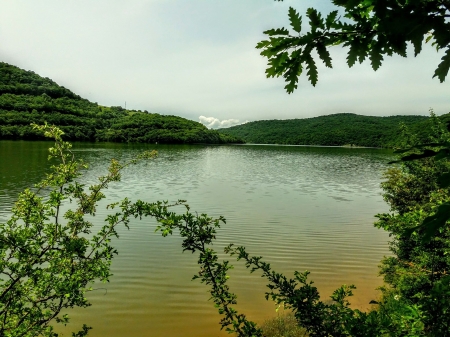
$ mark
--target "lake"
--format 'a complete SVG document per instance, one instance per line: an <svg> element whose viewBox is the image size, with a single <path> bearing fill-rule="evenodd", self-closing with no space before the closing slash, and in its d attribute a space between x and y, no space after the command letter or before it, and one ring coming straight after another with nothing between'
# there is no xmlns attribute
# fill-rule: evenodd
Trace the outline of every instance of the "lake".
<svg viewBox="0 0 450 337"><path fill-rule="evenodd" d="M159 158L127 168L123 173L122 182L111 185L104 204L127 197L149 201L186 199L194 211L216 217L223 215L228 222L219 229L214 248L220 251L229 243L246 246L251 255L261 255L277 271L292 276L294 271L308 270L325 300L341 284L354 284L358 287L350 301L355 308L368 309L370 300L380 296L375 288L382 284L377 267L381 258L388 253L388 234L373 227L374 215L389 210L381 195L379 185L393 153L388 150L357 148L249 145L234 146L117 144L109 143L74 143L74 154L90 164L84 180L94 182L96 177L105 173L109 161L113 158L126 161L144 150L155 149L159 151ZM154 231L155 221L132 221L130 230L120 229L120 239L113 241L119 252L112 265L113 276L108 284L97 283L88 297L93 304L90 308L69 311L73 331L85 323L94 327L89 335L94 337L151 336L228 336L219 326L220 317L209 298L208 289L197 280L190 280L197 271L197 255L182 251L180 236L164 237ZM39 181L49 167L46 151L52 142L0 141L0 221L7 220L11 205L21 190ZM274 302L264 300L265 282L257 273L251 275L240 262L231 260L235 268L230 273L230 287L238 296L238 310L257 322L276 315ZM96 223L101 224L106 212L99 208Z"/></svg>

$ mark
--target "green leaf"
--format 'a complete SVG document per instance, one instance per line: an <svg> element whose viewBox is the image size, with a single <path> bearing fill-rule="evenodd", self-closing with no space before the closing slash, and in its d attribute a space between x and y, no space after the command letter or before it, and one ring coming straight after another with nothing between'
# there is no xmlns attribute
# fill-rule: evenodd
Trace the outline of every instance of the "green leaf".
<svg viewBox="0 0 450 337"><path fill-rule="evenodd" d="M284 27L282 28L272 29L264 31L263 33L270 36L281 35L289 35L289 31L285 28Z"/></svg>
<svg viewBox="0 0 450 337"><path fill-rule="evenodd" d="M294 46L295 46L295 44L298 40L298 38L284 37L279 37L275 38L271 38L272 47L271 48L267 48L265 51L261 52L261 55L268 57L274 56L279 53L277 52L283 51Z"/></svg>
<svg viewBox="0 0 450 337"><path fill-rule="evenodd" d="M338 16L338 11L332 11L332 12L328 14L325 21L326 21L325 25L327 29L329 29L333 27L336 20L337 14Z"/></svg>
<svg viewBox="0 0 450 337"><path fill-rule="evenodd" d="M442 82L444 82L449 70L450 66L450 46L449 46L445 54L441 59L441 63L440 63L435 71L433 78L437 76L442 84Z"/></svg>
<svg viewBox="0 0 450 337"><path fill-rule="evenodd" d="M295 54L291 55L291 59L288 62L287 66L287 70L284 75L286 82L288 82L285 87L286 91L290 94L297 88L298 77L301 75L302 71L301 61L300 60L299 54L298 50Z"/></svg>
<svg viewBox="0 0 450 337"><path fill-rule="evenodd" d="M306 56L305 60L307 67L307 75L309 80L314 87L317 83L318 79L318 74L317 67L314 60L309 53Z"/></svg>
<svg viewBox="0 0 450 337"><path fill-rule="evenodd" d="M316 45L316 49L317 51L319 56L324 63L327 67L332 68L332 60L330 56L330 54L323 43L319 43Z"/></svg>
<svg viewBox="0 0 450 337"><path fill-rule="evenodd" d="M271 41L267 40L263 40L263 41L258 42L256 46L256 49L261 49L267 47L271 45Z"/></svg>
<svg viewBox="0 0 450 337"><path fill-rule="evenodd" d="M294 8L290 7L289 6L289 10L288 14L291 25L291 26L293 29L295 31L299 33L301 32L302 19L299 15Z"/></svg>
<svg viewBox="0 0 450 337"><path fill-rule="evenodd" d="M407 230L405 232L406 235L409 236L414 232L418 231L421 236L422 242L429 242L438 230L446 225L446 223L450 218L450 202L447 202L440 205L437 210L435 214L426 218L421 225Z"/></svg>
<svg viewBox="0 0 450 337"><path fill-rule="evenodd" d="M369 43L368 43L365 41L358 41L358 60L361 65L362 63L368 55L369 53Z"/></svg>
<svg viewBox="0 0 450 337"><path fill-rule="evenodd" d="M273 66L278 68L283 67L283 64L287 61L289 57L287 52L281 52L283 53L279 53L276 57L270 59L269 61Z"/></svg>
<svg viewBox="0 0 450 337"><path fill-rule="evenodd" d="M414 56L416 56L421 52L422 48L422 38L420 38L419 36L415 38L411 41L413 43L414 49Z"/></svg>
<svg viewBox="0 0 450 337"><path fill-rule="evenodd" d="M378 43L375 43L372 48L371 52L370 53L370 57L371 65L374 71L375 71L381 66L383 59L383 57L381 53L381 49Z"/></svg>
<svg viewBox="0 0 450 337"><path fill-rule="evenodd" d="M286 38L284 37L271 37L270 40L270 44L264 48L260 55L270 58L277 55L280 50L284 49L285 42Z"/></svg>
<svg viewBox="0 0 450 337"><path fill-rule="evenodd" d="M347 63L349 67L352 67L356 62L358 55L358 45L353 42L355 41L352 41L347 57Z"/></svg>
<svg viewBox="0 0 450 337"><path fill-rule="evenodd" d="M324 29L324 23L320 13L315 9L313 8L308 8L306 14L310 20L310 22L311 30L314 31L318 28Z"/></svg>
<svg viewBox="0 0 450 337"><path fill-rule="evenodd" d="M403 57L407 57L407 44L405 40L401 40L399 39L397 40L392 40L391 42L391 46L394 52L398 54Z"/></svg>

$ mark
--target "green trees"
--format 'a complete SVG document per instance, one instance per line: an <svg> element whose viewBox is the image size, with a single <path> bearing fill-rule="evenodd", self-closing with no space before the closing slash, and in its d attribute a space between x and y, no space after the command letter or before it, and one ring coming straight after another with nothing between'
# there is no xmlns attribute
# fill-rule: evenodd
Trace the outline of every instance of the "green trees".
<svg viewBox="0 0 450 337"><path fill-rule="evenodd" d="M232 136L222 134L214 130L209 130L200 123L175 116L166 116L158 114L132 110L126 110L121 107L104 107L80 97L64 87L58 85L50 79L42 77L32 72L23 70L0 61L0 139L42 139L44 136L31 127L31 123L43 124L48 123L59 127L65 134L66 140L91 141L138 142L176 144L208 143L212 144L235 143L242 143L242 140Z"/></svg>
<svg viewBox="0 0 450 337"><path fill-rule="evenodd" d="M448 254L450 250L450 226L444 226L435 231L426 241L418 230L411 235L410 230L434 214L442 203L449 199L450 191L448 187L444 188L440 186L439 181L440 177L450 170L450 162L431 157L412 161L403 161L400 166L388 170L385 175L386 181L381 185L385 192L384 197L391 207L391 213L379 214L375 225L389 232L393 239L390 243L390 249L394 255L383 259L380 268L380 272L389 287L384 287L384 297L396 297L398 301L407 303L411 307L416 307L426 335L437 336L446 336L450 334L450 322L447 317L450 309L450 258ZM440 142L446 141L450 136L435 117L433 118L437 124L435 141Z"/></svg>
<svg viewBox="0 0 450 337"><path fill-rule="evenodd" d="M298 78L306 68L308 79L315 86L319 78L316 63L312 55L313 51L317 53L324 64L328 67L332 68L332 59L327 48L337 45L348 47L347 64L351 68L357 61L361 63L368 58L373 69L377 70L381 65L385 56L397 54L406 58L408 44L413 44L415 56L422 51L423 41L431 43L437 50L444 50L445 54L438 65L433 76L444 82L450 67L450 2L446 0L336 0L331 2L339 8L324 16L312 7L308 9L306 15L309 21L309 31L302 33L303 26L302 18L293 7L288 10L291 31L285 28L271 29L264 32L269 38L257 44L257 48L262 50L261 55L268 59L267 77L284 77L287 83L285 88L288 93L292 93L297 87Z"/></svg>
<svg viewBox="0 0 450 337"><path fill-rule="evenodd" d="M421 139L428 139L426 133L429 129L429 118L422 116L393 116L385 117L365 116L347 113L336 114L302 119L278 120L267 120L250 122L245 124L218 130L222 133L229 134L241 138L249 143L264 144L316 145L335 146L351 145L373 147L394 147L399 140L399 126L402 122L413 130L420 132Z"/></svg>

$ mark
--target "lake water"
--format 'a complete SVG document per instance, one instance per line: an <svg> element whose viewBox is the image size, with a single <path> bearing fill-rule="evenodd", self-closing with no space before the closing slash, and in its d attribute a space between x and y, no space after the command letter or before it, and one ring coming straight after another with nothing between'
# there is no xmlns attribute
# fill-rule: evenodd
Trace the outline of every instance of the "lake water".
<svg viewBox="0 0 450 337"><path fill-rule="evenodd" d="M308 270L325 300L341 284L355 284L357 289L350 301L356 308L367 309L370 301L380 295L375 289L382 284L377 269L380 259L388 253L386 233L373 227L375 214L389 210L382 198L379 186L382 174L392 156L391 152L378 149L252 145L234 146L159 146L101 143L75 143L74 153L91 165L84 178L90 182L104 173L111 157L124 161L147 149L158 149L159 155L157 159L127 168L122 177L122 182L112 185L107 192L107 203L127 197L149 201L186 199L193 210L216 217L222 215L228 220L218 232L215 248L219 251L227 244L245 245L251 255L261 255L277 271L293 276L293 272ZM177 235L165 238L154 232L155 221L132 221L130 230L120 230L120 238L114 242L119 252L112 265L113 276L109 284L96 284L97 290L88 294L93 307L69 312L73 331L84 323L95 327L89 335L94 337L189 336L227 336L219 327L220 317L208 298L207 288L191 278L197 271L197 256L181 251L181 238ZM48 167L47 149L51 142L0 141L0 221L7 220L9 210L19 191L39 181ZM240 262L232 261L235 268L230 273L230 288L239 296L237 309L259 323L276 315L274 303L264 300L265 282L258 274L249 274ZM106 212L100 209L97 215L98 225L102 222Z"/></svg>

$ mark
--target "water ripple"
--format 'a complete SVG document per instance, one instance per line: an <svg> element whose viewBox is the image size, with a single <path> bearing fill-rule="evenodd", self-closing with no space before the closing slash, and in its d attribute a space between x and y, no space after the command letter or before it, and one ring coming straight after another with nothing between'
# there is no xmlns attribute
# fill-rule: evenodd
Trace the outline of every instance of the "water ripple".
<svg viewBox="0 0 450 337"><path fill-rule="evenodd" d="M312 279L326 297L342 283L354 283L361 289L354 301L356 306L363 308L378 295L374 289L382 283L376 275L378 262L387 252L387 234L373 227L374 214L389 210L381 198L380 182L382 173L392 156L386 151L371 149L257 146L158 146L159 156L154 160L129 167L123 173L122 182L112 185L103 204L127 197L149 201L187 199L193 210L213 216L225 215L228 223L218 230L217 241L213 246L220 252L229 243L246 246L250 254L263 256L276 270L292 276L294 270L310 270ZM190 279L197 271L197 255L181 252L181 238L176 234L165 239L153 231L157 224L152 220L130 222L131 230L119 229L120 239L114 242L119 252L113 262L111 283L98 285L98 289L88 295L94 304L90 309L72 311L73 322L85 322L95 327L91 336L137 336L150 335L226 336L219 331L219 318L203 285ZM0 173L0 220L8 218L10 206L20 190L39 181L48 167L46 149L49 143L0 142L0 156L2 163ZM236 268L230 272L230 288L238 293L239 308L258 320L273 314L273 304L264 301L265 281L257 275L250 275L241 263L234 262ZM84 178L87 183L95 182L96 177L106 172L107 163L113 158L125 161L151 146L126 144L93 144L77 143L74 150L77 155L91 165ZM100 226L107 212L100 209L95 225Z"/></svg>

